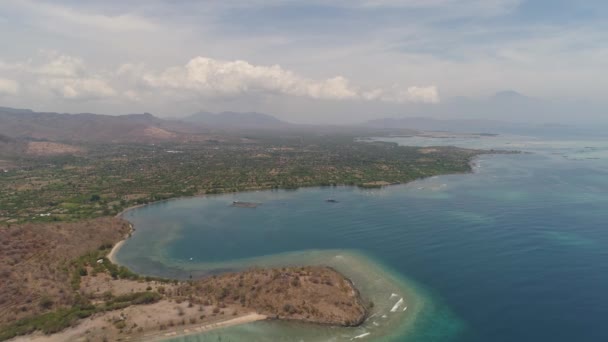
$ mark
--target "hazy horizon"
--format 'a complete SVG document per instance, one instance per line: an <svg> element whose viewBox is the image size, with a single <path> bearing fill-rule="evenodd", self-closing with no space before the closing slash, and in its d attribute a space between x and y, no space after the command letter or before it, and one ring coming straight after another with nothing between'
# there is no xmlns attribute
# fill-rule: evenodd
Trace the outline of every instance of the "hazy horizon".
<svg viewBox="0 0 608 342"><path fill-rule="evenodd" d="M150 112L159 117L177 117L201 111L263 112L292 123L351 124L387 117L415 117L485 119L513 122L582 124L608 123L605 113L608 58L606 21L608 5L601 1L487 0L438 0L274 1L189 2L149 1L86 3L71 0L53 1L8 0L0 4L0 35L10 48L0 53L0 106L56 112L118 114Z"/></svg>

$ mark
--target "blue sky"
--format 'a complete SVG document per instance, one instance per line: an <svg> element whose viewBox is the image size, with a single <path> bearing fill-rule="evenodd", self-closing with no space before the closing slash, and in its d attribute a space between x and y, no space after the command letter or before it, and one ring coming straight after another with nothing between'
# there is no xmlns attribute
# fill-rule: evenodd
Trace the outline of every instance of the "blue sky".
<svg viewBox="0 0 608 342"><path fill-rule="evenodd" d="M515 90L538 102L547 103L547 107L532 106L537 111L552 107L554 112L538 115L537 120L564 121L572 120L571 110L583 112L576 119L603 120L608 82L608 2L596 0L583 1L547 0L338 0L280 1L276 0L226 1L55 1L5 0L0 3L0 38L6 44L0 53L0 105L70 112L84 111L109 113L150 112L164 116L177 116L200 110L252 110L268 112L289 120L301 122L353 122L384 116L419 115L501 118L506 113L492 110L491 95L503 90ZM466 109L460 105L463 96L470 101ZM522 109L521 119L529 119L531 115Z"/></svg>

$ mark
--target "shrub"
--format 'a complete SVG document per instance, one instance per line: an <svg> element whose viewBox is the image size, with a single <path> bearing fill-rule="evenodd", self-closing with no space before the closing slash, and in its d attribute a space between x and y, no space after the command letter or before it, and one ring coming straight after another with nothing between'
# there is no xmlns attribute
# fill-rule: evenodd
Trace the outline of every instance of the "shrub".
<svg viewBox="0 0 608 342"><path fill-rule="evenodd" d="M46 296L44 296L40 299L39 306L43 309L47 310L49 309L53 306L54 302L53 301L50 297Z"/></svg>

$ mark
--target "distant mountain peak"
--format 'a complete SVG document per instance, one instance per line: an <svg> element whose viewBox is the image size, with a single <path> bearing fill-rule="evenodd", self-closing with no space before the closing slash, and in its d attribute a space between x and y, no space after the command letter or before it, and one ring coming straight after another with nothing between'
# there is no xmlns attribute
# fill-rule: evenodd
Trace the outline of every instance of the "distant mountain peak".
<svg viewBox="0 0 608 342"><path fill-rule="evenodd" d="M247 126L273 126L286 124L287 123L273 116L266 114L255 112L240 112L226 111L219 113L214 113L203 111L191 115L183 119L185 121L194 122L210 126L238 127Z"/></svg>
<svg viewBox="0 0 608 342"><path fill-rule="evenodd" d="M0 112L11 113L11 114L28 113L32 113L34 112L30 109L15 108L7 107L0 106Z"/></svg>
<svg viewBox="0 0 608 342"><path fill-rule="evenodd" d="M496 92L493 97L495 98L504 99L527 98L529 97L527 96L526 96L516 91L512 90L504 90L502 91Z"/></svg>

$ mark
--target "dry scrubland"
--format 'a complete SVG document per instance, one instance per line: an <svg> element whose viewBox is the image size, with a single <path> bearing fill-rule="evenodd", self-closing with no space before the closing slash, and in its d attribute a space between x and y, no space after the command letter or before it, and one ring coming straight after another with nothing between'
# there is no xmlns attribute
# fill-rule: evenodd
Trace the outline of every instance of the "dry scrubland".
<svg viewBox="0 0 608 342"><path fill-rule="evenodd" d="M129 231L129 223L115 218L101 218L75 223L62 222L51 224L26 224L0 228L0 324L11 323L21 318L60 308L71 307L77 299L71 283L77 265L73 261L81 256L104 245L108 246L124 237Z"/></svg>
<svg viewBox="0 0 608 342"><path fill-rule="evenodd" d="M0 238L4 247L0 250L1 263L0 296L0 340L31 333L28 338L38 337L48 341L82 338L93 341L119 340L136 337L145 338L206 330L216 326L266 318L297 320L314 323L349 326L361 324L366 314L366 305L350 281L331 268L317 266L270 269L256 269L182 282L171 280L141 277L113 264L105 257L113 244L130 232L130 224L118 218L102 218L75 223L43 224L23 224L0 229ZM57 334L47 338L40 335Z"/></svg>

